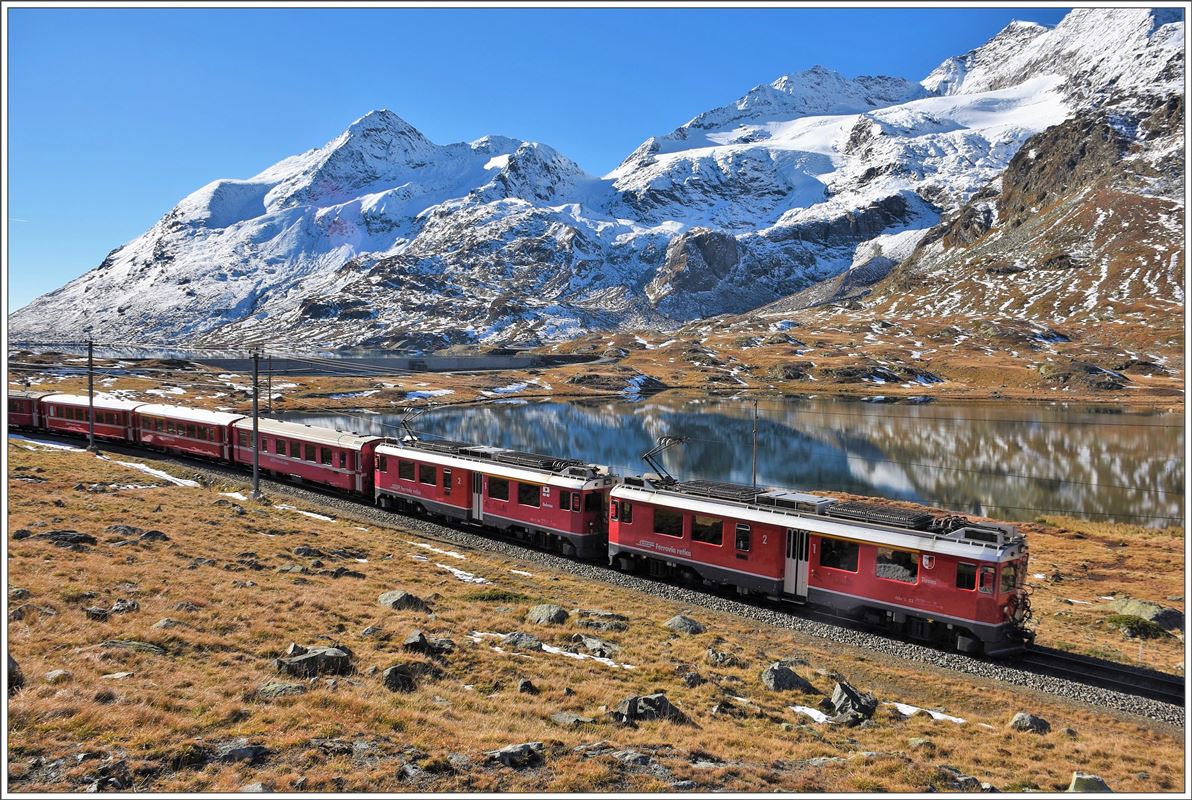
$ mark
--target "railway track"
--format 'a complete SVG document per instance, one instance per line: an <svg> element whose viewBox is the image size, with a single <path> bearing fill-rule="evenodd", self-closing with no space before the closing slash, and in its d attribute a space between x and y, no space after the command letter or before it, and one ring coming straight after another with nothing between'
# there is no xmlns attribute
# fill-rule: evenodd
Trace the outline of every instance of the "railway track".
<svg viewBox="0 0 1192 800"><path fill-rule="evenodd" d="M1182 676L1173 675L1111 661L1040 646L1031 646L1027 651L1014 659L1012 663L1017 668L1030 670L1072 681L1181 706L1185 704L1185 691L1186 679Z"/></svg>
<svg viewBox="0 0 1192 800"><path fill-rule="evenodd" d="M696 589L678 582L642 575L621 573L611 567L539 550L533 544L500 532L427 515L407 515L381 509L370 503L309 484L300 484L262 477L261 486L279 490L284 494L359 514L362 521L414 524L413 530L419 538L473 550L492 550L502 545L514 548L523 557L556 566L560 564L570 565L597 579L619 583L625 579L654 594L666 592L699 595L742 609L754 609L765 617L775 615L862 634L878 641L867 648L887 652L910 646L938 654L937 665L990 678L990 667L1106 690L1124 697L1144 698L1178 708L1181 725L1185 694L1183 677L1040 646L1032 646L1023 654L1010 658L993 659L965 655L926 643L900 638L856 620L817 609L705 587ZM245 483L249 478L235 467L175 454L105 442L103 449L174 463L217 479ZM37 437L76 444L76 438L38 432ZM1009 681L1029 686L1036 683L1028 679ZM1113 703L1113 707L1124 710L1122 702Z"/></svg>

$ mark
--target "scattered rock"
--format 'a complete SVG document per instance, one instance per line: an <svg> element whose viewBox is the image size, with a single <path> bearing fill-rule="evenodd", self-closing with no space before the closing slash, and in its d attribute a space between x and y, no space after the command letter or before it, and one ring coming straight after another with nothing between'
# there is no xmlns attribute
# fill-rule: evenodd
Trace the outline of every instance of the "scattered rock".
<svg viewBox="0 0 1192 800"><path fill-rule="evenodd" d="M185 612L195 612L201 609L200 607L188 601L181 601L173 606L173 610Z"/></svg>
<svg viewBox="0 0 1192 800"><path fill-rule="evenodd" d="M1009 724L1012 729L1021 732L1030 732L1038 734L1046 734L1051 730L1051 726L1049 722L1042 718L1026 712L1019 712L1014 715Z"/></svg>
<svg viewBox="0 0 1192 800"><path fill-rule="evenodd" d="M301 557L316 558L322 558L326 556L321 550L305 545L301 545L294 548L292 552L296 555Z"/></svg>
<svg viewBox="0 0 1192 800"><path fill-rule="evenodd" d="M621 646L600 639L582 634L576 634L571 637L571 642L581 647L590 654L599 657L608 658L620 652Z"/></svg>
<svg viewBox="0 0 1192 800"><path fill-rule="evenodd" d="M106 621L112 613L107 609L96 607L87 607L83 610L88 618L95 621Z"/></svg>
<svg viewBox="0 0 1192 800"><path fill-rule="evenodd" d="M63 669L57 669L46 672L44 677L47 683L52 684L57 684L66 682L72 679L73 675L70 671Z"/></svg>
<svg viewBox="0 0 1192 800"><path fill-rule="evenodd" d="M947 765L940 765L937 770L935 779L949 789L965 792L982 792L982 783L974 777L962 773L954 767Z"/></svg>
<svg viewBox="0 0 1192 800"><path fill-rule="evenodd" d="M539 689L528 679L520 679L517 684L517 692L525 694L535 695L539 694Z"/></svg>
<svg viewBox="0 0 1192 800"><path fill-rule="evenodd" d="M181 626L183 623L168 617L162 619L155 623L151 626L155 629L163 630Z"/></svg>
<svg viewBox="0 0 1192 800"><path fill-rule="evenodd" d="M415 630L403 641L402 648L407 651L427 654L433 651L429 642L424 635L421 630Z"/></svg>
<svg viewBox="0 0 1192 800"><path fill-rule="evenodd" d="M487 751L486 755L490 761L494 761L514 769L520 769L541 764L544 759L544 747L542 742L529 742L521 744L510 745L494 751Z"/></svg>
<svg viewBox="0 0 1192 800"><path fill-rule="evenodd" d="M741 667L745 665L743 661L733 654L716 650L715 648L709 647L705 654L705 658L708 663L713 666L725 668L730 668Z"/></svg>
<svg viewBox="0 0 1192 800"><path fill-rule="evenodd" d="M255 764L267 758L270 753L269 749L259 744L249 744L246 739L242 738L225 743L217 749L216 758L219 762L229 763L245 761Z"/></svg>
<svg viewBox="0 0 1192 800"><path fill-rule="evenodd" d="M260 782L254 782L256 783L247 784L239 788L237 792L244 793L260 793L273 792L274 790L271 784L267 784Z"/></svg>
<svg viewBox="0 0 1192 800"><path fill-rule="evenodd" d="M530 609L526 616L526 621L532 624L545 625L556 625L564 623L568 618L568 612L558 605L554 604L541 604Z"/></svg>
<svg viewBox="0 0 1192 800"><path fill-rule="evenodd" d="M1099 776L1074 770L1068 792L1111 792L1113 791L1101 777Z"/></svg>
<svg viewBox="0 0 1192 800"><path fill-rule="evenodd" d="M25 588L13 588L8 591L10 601L18 602L29 599L31 595L30 591Z"/></svg>
<svg viewBox="0 0 1192 800"><path fill-rule="evenodd" d="M701 685L706 682L705 678L699 673L693 670L682 673L681 679L686 687L693 688Z"/></svg>
<svg viewBox="0 0 1192 800"><path fill-rule="evenodd" d="M394 610L410 610L422 612L429 612L430 608L424 600L404 590L394 590L381 594L378 598L378 603L382 606Z"/></svg>
<svg viewBox="0 0 1192 800"><path fill-rule="evenodd" d="M170 541L170 536L159 530L149 530L140 535L140 541Z"/></svg>
<svg viewBox="0 0 1192 800"><path fill-rule="evenodd" d="M407 693L416 690L419 678L428 676L434 678L440 677L441 673L437 668L430 664L424 663L407 663L390 666L382 672L382 683L389 691Z"/></svg>
<svg viewBox="0 0 1192 800"><path fill-rule="evenodd" d="M128 671L122 671L102 675L100 679L109 680L123 680L133 676L135 673Z"/></svg>
<svg viewBox="0 0 1192 800"><path fill-rule="evenodd" d="M380 632L381 628L377 626L370 625L363 629L360 635L363 637L368 637L376 634Z"/></svg>
<svg viewBox="0 0 1192 800"><path fill-rule="evenodd" d="M257 695L262 698L267 699L274 699L286 696L295 696L303 694L307 692L308 688L305 684L278 682L268 682L261 685L257 690Z"/></svg>
<svg viewBox="0 0 1192 800"><path fill-rule="evenodd" d="M88 546L97 545L97 539L93 536L72 530L57 530L33 535L27 538L45 540L59 547L67 548L76 551L82 551Z"/></svg>
<svg viewBox="0 0 1192 800"><path fill-rule="evenodd" d="M699 634L705 631L704 626L697 621L687 616L681 614L673 617L664 623L665 627L673 631L690 635L694 635Z"/></svg>
<svg viewBox="0 0 1192 800"><path fill-rule="evenodd" d="M612 612L601 610L576 609L572 612L577 618L577 626L605 631L624 631L628 629L628 617Z"/></svg>
<svg viewBox="0 0 1192 800"><path fill-rule="evenodd" d="M760 678L762 683L768 688L775 691L788 691L815 692L814 686L791 669L788 662L780 661L766 667L761 673Z"/></svg>
<svg viewBox="0 0 1192 800"><path fill-rule="evenodd" d="M831 706L836 713L831 721L851 727L858 725L872 717L877 707L877 700L872 694L862 693L846 682L840 681L835 686L830 700Z"/></svg>
<svg viewBox="0 0 1192 800"><path fill-rule="evenodd" d="M311 677L322 674L346 675L353 671L351 650L341 645L330 647L305 647L292 642L286 652L286 656L275 660L276 670L298 677Z"/></svg>
<svg viewBox="0 0 1192 800"><path fill-rule="evenodd" d="M594 718L585 717L571 712L562 711L554 713L550 717L551 721L562 727L569 728L574 728L584 724L590 724L595 722Z"/></svg>
<svg viewBox="0 0 1192 800"><path fill-rule="evenodd" d="M504 636L501 641L504 645L522 650L539 651L543 649L542 643L537 637L518 631L514 631Z"/></svg>
<svg viewBox="0 0 1192 800"><path fill-rule="evenodd" d="M7 695L11 696L18 691L24 686L24 677L17 661L11 655L7 655Z"/></svg>
<svg viewBox="0 0 1192 800"><path fill-rule="evenodd" d="M149 653L156 655L166 655L166 649L155 644L134 640L109 640L101 643L100 647L109 648L113 648L126 649Z"/></svg>
<svg viewBox="0 0 1192 800"><path fill-rule="evenodd" d="M647 721L666 720L679 724L690 724L690 719L676 707L671 704L663 692L644 696L632 696L624 700L609 713L613 720L619 724L633 726L638 722Z"/></svg>
<svg viewBox="0 0 1192 800"><path fill-rule="evenodd" d="M629 766L646 766L651 763L652 757L648 754L633 750L621 750L609 753L609 755L625 764Z"/></svg>
<svg viewBox="0 0 1192 800"><path fill-rule="evenodd" d="M1122 615L1138 617L1152 622L1166 630L1184 630L1184 614L1177 609L1147 601L1130 598L1121 598L1113 601L1108 604L1111 609Z"/></svg>
<svg viewBox="0 0 1192 800"><path fill-rule="evenodd" d="M134 600L118 599L113 605L110 612L114 614L123 613L130 613L139 611L140 607L138 602Z"/></svg>

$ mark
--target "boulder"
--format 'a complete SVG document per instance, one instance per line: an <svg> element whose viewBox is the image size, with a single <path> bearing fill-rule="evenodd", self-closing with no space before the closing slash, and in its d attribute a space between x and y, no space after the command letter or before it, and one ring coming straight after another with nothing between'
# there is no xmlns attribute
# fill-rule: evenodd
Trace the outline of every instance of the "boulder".
<svg viewBox="0 0 1192 800"><path fill-rule="evenodd" d="M811 692L815 691L813 685L793 671L789 666L789 662L780 661L767 666L761 673L760 678L762 683L768 688L775 691L788 691Z"/></svg>
<svg viewBox="0 0 1192 800"><path fill-rule="evenodd" d="M494 751L487 751L486 755L490 761L494 761L514 769L520 769L541 764L544 759L544 746L542 742L529 742L521 744L510 745Z"/></svg>
<svg viewBox="0 0 1192 800"><path fill-rule="evenodd" d="M514 631L504 636L501 641L504 645L517 649L535 651L540 651L544 648L541 640L529 634L518 631Z"/></svg>
<svg viewBox="0 0 1192 800"><path fill-rule="evenodd" d="M1178 630L1184 631L1184 614L1176 608L1163 606L1157 603L1130 598L1120 598L1108 603L1109 607L1119 614L1138 617L1153 622L1168 631Z"/></svg>
<svg viewBox="0 0 1192 800"><path fill-rule="evenodd" d="M517 691L520 693L535 695L539 694L539 689L528 679L520 679L517 684Z"/></svg>
<svg viewBox="0 0 1192 800"><path fill-rule="evenodd" d="M562 711L554 713L550 717L551 721L557 725L566 728L574 728L584 724L590 724L596 721L592 718L586 717L567 711Z"/></svg>
<svg viewBox="0 0 1192 800"><path fill-rule="evenodd" d="M581 634L576 634L571 637L571 642L577 645L594 656L606 658L613 656L621 651L621 646L597 638Z"/></svg>
<svg viewBox="0 0 1192 800"><path fill-rule="evenodd" d="M415 630L403 641L402 648L407 651L427 654L432 652L433 648L421 630Z"/></svg>
<svg viewBox="0 0 1192 800"><path fill-rule="evenodd" d="M11 655L7 655L7 695L11 696L22 688L24 684L24 676L17 662Z"/></svg>
<svg viewBox="0 0 1192 800"><path fill-rule="evenodd" d="M138 601L129 599L117 599L111 608L111 612L115 614L122 613L129 613L139 611L139 605Z"/></svg>
<svg viewBox="0 0 1192 800"><path fill-rule="evenodd" d="M716 650L715 648L709 647L705 655L706 662L713 666L725 668L732 668L744 666L744 662L736 656L730 653Z"/></svg>
<svg viewBox="0 0 1192 800"><path fill-rule="evenodd" d="M108 619L111 613L108 609L96 607L87 607L83 609L88 619L95 621L104 621Z"/></svg>
<svg viewBox="0 0 1192 800"><path fill-rule="evenodd" d="M1113 791L1101 777L1096 775L1086 773L1079 771L1074 771L1072 777L1070 785L1066 792L1111 792Z"/></svg>
<svg viewBox="0 0 1192 800"><path fill-rule="evenodd" d="M428 663L422 662L411 662L391 666L382 671L382 683L389 691L406 693L414 691L417 687L419 679L423 677L438 678L441 674L440 670Z"/></svg>
<svg viewBox="0 0 1192 800"><path fill-rule="evenodd" d="M29 538L48 541L56 546L80 551L89 546L97 544L97 539L93 536L72 530L57 530L33 535Z"/></svg>
<svg viewBox="0 0 1192 800"><path fill-rule="evenodd" d="M47 683L52 684L64 683L70 680L73 676L70 671L62 669L56 669L47 672L44 677Z"/></svg>
<svg viewBox="0 0 1192 800"><path fill-rule="evenodd" d="M835 712L832 722L852 727L872 718L877 708L877 699L871 694L861 692L846 682L840 681L834 687L830 702L832 708Z"/></svg>
<svg viewBox="0 0 1192 800"><path fill-rule="evenodd" d="M613 720L621 725L635 726L637 722L662 720L666 720L679 724L690 724L690 719L670 702L663 692L644 696L632 696L624 700L609 713Z"/></svg>
<svg viewBox="0 0 1192 800"><path fill-rule="evenodd" d="M292 642L284 657L274 660L277 670L293 676L306 678L322 674L344 675L353 672L351 651L342 646L330 647L305 647Z"/></svg>
<svg viewBox="0 0 1192 800"><path fill-rule="evenodd" d="M260 782L256 782L254 783L246 784L238 789L238 793L266 793L274 791L271 784L267 784Z"/></svg>
<svg viewBox="0 0 1192 800"><path fill-rule="evenodd" d="M140 541L170 541L170 536L159 530L149 530L140 535Z"/></svg>
<svg viewBox="0 0 1192 800"><path fill-rule="evenodd" d="M279 697L300 695L307 692L308 688L305 684L278 682L268 682L261 685L257 690L257 695L262 698L267 699L275 699Z"/></svg>
<svg viewBox="0 0 1192 800"><path fill-rule="evenodd" d="M623 615L599 609L576 609L572 612L576 617L578 626L605 631L624 631L628 629L628 618Z"/></svg>
<svg viewBox="0 0 1192 800"><path fill-rule="evenodd" d="M1014 715L1009 724L1013 730L1021 732L1030 732L1038 734L1045 734L1051 731L1051 726L1048 721L1027 712L1019 712Z"/></svg>
<svg viewBox="0 0 1192 800"><path fill-rule="evenodd" d="M426 602L417 596L403 590L394 590L381 594L378 598L378 604L392 610L410 610L429 613L430 609Z"/></svg>
<svg viewBox="0 0 1192 800"><path fill-rule="evenodd" d="M230 763L244 761L254 764L267 758L270 752L266 747L256 744L249 744L246 739L241 738L226 743L217 749L216 758L219 762Z"/></svg>
<svg viewBox="0 0 1192 800"><path fill-rule="evenodd" d="M560 606L555 604L541 604L531 608L527 614L526 621L532 624L543 625L556 625L564 623L568 618L568 612Z"/></svg>
<svg viewBox="0 0 1192 800"><path fill-rule="evenodd" d="M704 626L697 621L687 616L681 614L673 617L665 622L664 626L673 631L689 635L694 635L699 634L705 631Z"/></svg>
<svg viewBox="0 0 1192 800"><path fill-rule="evenodd" d="M977 778L964 774L956 768L948 765L942 765L937 768L936 780L949 789L964 792L981 792L984 786Z"/></svg>
<svg viewBox="0 0 1192 800"><path fill-rule="evenodd" d="M161 630L168 629L182 625L179 621L166 617L153 624L152 628Z"/></svg>

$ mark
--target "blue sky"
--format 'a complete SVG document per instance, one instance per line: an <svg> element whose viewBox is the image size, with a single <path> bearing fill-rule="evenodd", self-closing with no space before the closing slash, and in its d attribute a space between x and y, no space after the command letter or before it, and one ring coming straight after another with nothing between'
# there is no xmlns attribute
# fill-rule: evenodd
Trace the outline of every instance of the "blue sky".
<svg viewBox="0 0 1192 800"><path fill-rule="evenodd" d="M108 251L143 233L186 194L218 177L248 177L283 157L322 145L371 108L390 108L436 142L464 141L495 133L551 144L593 174L605 174L648 136L668 132L704 110L730 102L757 84L821 63L846 75L887 74L920 79L945 58L978 46L1015 18L1055 25L1066 9L568 9L314 9L9 9L9 207L8 211L9 309L15 309L99 264Z"/></svg>

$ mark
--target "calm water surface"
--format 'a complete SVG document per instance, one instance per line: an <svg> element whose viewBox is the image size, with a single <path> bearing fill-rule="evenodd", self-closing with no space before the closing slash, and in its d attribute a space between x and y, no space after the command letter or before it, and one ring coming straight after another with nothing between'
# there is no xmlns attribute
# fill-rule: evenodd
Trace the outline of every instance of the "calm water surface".
<svg viewBox="0 0 1192 800"><path fill-rule="evenodd" d="M982 403L879 404L828 398L759 400L758 409L757 481L768 486L886 496L1012 520L1028 520L1050 511L1153 525L1177 525L1183 516L1184 432L1182 415L1064 404ZM753 400L659 397L642 400L523 401L441 408L414 420L420 434L577 457L632 475L646 470L639 457L663 434L685 435L690 441L664 454L664 465L677 477L752 482ZM354 413L291 413L287 418L325 426L394 436L400 415Z"/></svg>

